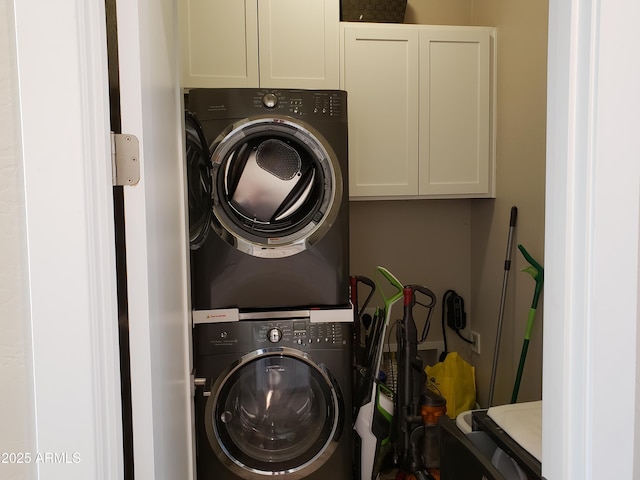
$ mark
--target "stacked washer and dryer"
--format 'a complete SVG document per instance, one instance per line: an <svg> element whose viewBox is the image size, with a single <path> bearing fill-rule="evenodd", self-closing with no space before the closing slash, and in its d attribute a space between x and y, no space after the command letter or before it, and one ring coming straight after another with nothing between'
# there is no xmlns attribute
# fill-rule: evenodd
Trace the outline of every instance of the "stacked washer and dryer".
<svg viewBox="0 0 640 480"><path fill-rule="evenodd" d="M346 92L332 90L194 89L188 93L186 124L191 260L195 399L196 464L198 480L263 479L272 475L287 480L353 479L351 422L352 348L353 313L349 303L347 140Z"/></svg>

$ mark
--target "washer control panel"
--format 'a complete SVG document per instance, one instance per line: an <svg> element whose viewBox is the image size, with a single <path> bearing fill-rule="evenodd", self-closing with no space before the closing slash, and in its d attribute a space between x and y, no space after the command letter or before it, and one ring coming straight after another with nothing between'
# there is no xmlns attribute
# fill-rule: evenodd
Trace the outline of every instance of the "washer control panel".
<svg viewBox="0 0 640 480"><path fill-rule="evenodd" d="M312 323L307 319L287 319L285 320L270 320L254 322L254 340L256 347L265 348L276 346L282 346L296 348L330 348L344 345L349 341L348 324L336 322L318 323Z"/></svg>
<svg viewBox="0 0 640 480"><path fill-rule="evenodd" d="M319 323L311 322L308 317L295 318L278 319L273 318L257 320L246 320L224 323L199 324L194 326L194 352L196 356L217 355L231 353L243 355L253 350L280 347L294 348L305 351L327 349L343 349L350 341L352 334L352 322L327 322Z"/></svg>

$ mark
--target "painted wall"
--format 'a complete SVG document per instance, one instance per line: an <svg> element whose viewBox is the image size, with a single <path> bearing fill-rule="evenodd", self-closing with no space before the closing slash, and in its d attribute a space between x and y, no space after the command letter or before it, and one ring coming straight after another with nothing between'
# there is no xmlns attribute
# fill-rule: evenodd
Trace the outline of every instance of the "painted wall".
<svg viewBox="0 0 640 480"><path fill-rule="evenodd" d="M0 383L2 390L0 397L0 454L11 454L32 453L31 424L33 417L30 383L29 338L27 320L28 305L25 273L27 269L24 222L24 205L22 193L22 174L20 168L17 111L16 57L15 53L12 2L8 0L0 0L0 125L0 210L0 284ZM0 461L0 478L17 480L29 478L33 466L16 462L17 458L3 457Z"/></svg>
<svg viewBox="0 0 640 480"><path fill-rule="evenodd" d="M521 243L534 258L543 264L544 250L546 143L546 97L548 1L529 0L515 3L507 0L493 0L484 2L474 2L474 23L480 25L495 25L498 29L497 199L493 202L473 201L471 209L472 226L471 247L472 298L475 323L489 348L485 354L476 359L478 390L481 405L486 402L499 313L500 298L507 242L510 208L515 205L519 209L514 241L513 264L509 275L494 399L495 404L507 403L510 399L535 285L533 278L520 270L528 265L514 245ZM523 401L540 399L542 386L542 312L543 302L541 298L530 344L518 400Z"/></svg>
<svg viewBox="0 0 640 480"><path fill-rule="evenodd" d="M390 200L386 201L351 201L350 206L350 253L351 273L381 280L380 285L389 286L388 282L375 275L375 266L384 266L404 284L422 284L434 292L438 301L432 317L428 341L442 340L441 317L441 296L450 288L466 299L470 299L470 205L468 200ZM449 350L465 351L470 349L449 329L447 336ZM414 312L417 328L422 331L426 310L417 307ZM402 302L398 302L394 308L392 320L402 318ZM371 305L383 305L382 295L375 295ZM368 289L363 286L361 295L368 294ZM390 295L391 289L383 291Z"/></svg>
<svg viewBox="0 0 640 480"><path fill-rule="evenodd" d="M436 292L440 302L445 290L453 288L466 299L469 325L481 334L481 354L476 355L449 330L450 350L457 350L476 366L478 402L483 406L487 404L496 339L511 207L516 206L519 212L512 255L513 265L509 272L493 404L506 403L510 400L535 284L531 275L520 272L527 264L515 246L520 242L541 264L544 253L544 207L546 103L547 1L527 0L515 4L506 0L495 0L487 2L426 0L409 0L404 23L496 26L498 30L497 195L496 200L461 200L406 202L351 202L352 273L367 274L378 264L389 266L402 282L423 284ZM522 401L541 399L542 363L542 300L538 310L518 399ZM430 341L442 338L441 328L437 324L429 336ZM442 307L438 305L435 316L440 319ZM373 230L384 221L387 227Z"/></svg>
<svg viewBox="0 0 640 480"><path fill-rule="evenodd" d="M473 0L408 0L405 16L405 23L416 24L447 25L473 25L473 20L474 4Z"/></svg>

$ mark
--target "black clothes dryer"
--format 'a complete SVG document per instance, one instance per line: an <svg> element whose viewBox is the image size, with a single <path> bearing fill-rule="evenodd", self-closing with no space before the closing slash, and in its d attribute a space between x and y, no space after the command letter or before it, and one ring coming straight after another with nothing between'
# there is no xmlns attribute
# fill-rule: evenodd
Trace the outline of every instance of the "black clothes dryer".
<svg viewBox="0 0 640 480"><path fill-rule="evenodd" d="M322 91L254 89L193 89L188 94L188 109L199 123L209 146L210 170L204 173L199 162L191 162L189 170L189 199L207 199L210 207L206 228L202 223L202 202L195 202L200 207L190 210L192 237L191 266L192 307L198 310L225 308L252 309L333 306L348 304L349 229L347 162L347 113L346 92L333 90Z"/></svg>
<svg viewBox="0 0 640 480"><path fill-rule="evenodd" d="M194 324L194 333L196 464L198 480L259 480L272 476L286 480L353 480L351 398L351 332L353 313L345 309L344 322L315 322L304 312L280 312L277 317L264 316L232 322Z"/></svg>

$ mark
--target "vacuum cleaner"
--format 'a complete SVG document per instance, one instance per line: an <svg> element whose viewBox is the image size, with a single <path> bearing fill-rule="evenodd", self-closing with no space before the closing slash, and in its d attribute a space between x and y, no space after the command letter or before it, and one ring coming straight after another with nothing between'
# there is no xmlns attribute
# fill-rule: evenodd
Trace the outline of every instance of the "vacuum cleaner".
<svg viewBox="0 0 640 480"><path fill-rule="evenodd" d="M427 469L436 465L428 465L426 459L433 457L434 439L426 443L428 430L435 424L426 417L431 418L427 411L438 411L431 408L435 405L442 407L447 404L444 399L438 400L438 394L427 389L423 362L418 353L418 344L426 340L430 326L431 315L436 303L436 296L426 287L419 285L410 285L403 288L404 304L404 315L396 334L399 357L398 390L396 398L394 415L395 449L400 478L414 478L418 480L425 480L434 478ZM427 308L427 315L422 332L419 338L413 314L413 309L417 303ZM428 299L426 303L419 302L416 297L416 293ZM436 419L436 429L430 429L438 436Z"/></svg>
<svg viewBox="0 0 640 480"><path fill-rule="evenodd" d="M418 353L418 344L425 341L429 331L431 315L436 303L436 297L428 288L418 285L403 286L388 270L378 266L378 272L389 281L395 290L390 297L384 297L385 309L376 311L364 359L367 366L361 390L355 396L357 408L355 412L356 452L357 480L376 480L386 457L391 455L400 472L397 478L424 480L433 479L431 472L438 467L439 447L438 419L446 410L446 401L438 393L427 390L422 360ZM403 319L399 321L396 336L398 352L398 368L397 391L393 391L382 382L379 376L384 343L391 313L391 307L402 298L404 302ZM420 338L413 317L413 309L417 303L428 310ZM418 301L416 294L421 298L426 296L427 301Z"/></svg>

